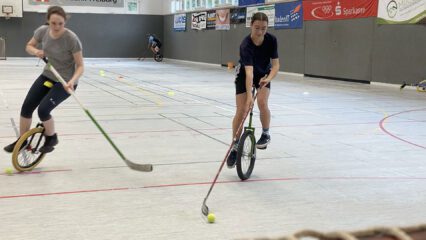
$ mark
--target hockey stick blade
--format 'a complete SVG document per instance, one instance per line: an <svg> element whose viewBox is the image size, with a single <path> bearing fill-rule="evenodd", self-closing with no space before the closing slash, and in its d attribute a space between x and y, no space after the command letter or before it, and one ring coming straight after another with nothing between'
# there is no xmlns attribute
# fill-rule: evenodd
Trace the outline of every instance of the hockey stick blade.
<svg viewBox="0 0 426 240"><path fill-rule="evenodd" d="M124 159L124 161L129 168L133 170L146 172L150 172L153 171L153 165L151 164L137 164L128 160L129 159Z"/></svg>

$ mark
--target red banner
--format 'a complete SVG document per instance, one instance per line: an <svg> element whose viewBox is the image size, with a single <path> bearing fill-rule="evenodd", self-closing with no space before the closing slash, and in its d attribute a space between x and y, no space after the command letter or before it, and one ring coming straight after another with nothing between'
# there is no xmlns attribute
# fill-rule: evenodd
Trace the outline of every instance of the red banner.
<svg viewBox="0 0 426 240"><path fill-rule="evenodd" d="M304 16L304 20L330 20L351 19L356 18L377 17L378 7L378 0L303 0Z"/></svg>

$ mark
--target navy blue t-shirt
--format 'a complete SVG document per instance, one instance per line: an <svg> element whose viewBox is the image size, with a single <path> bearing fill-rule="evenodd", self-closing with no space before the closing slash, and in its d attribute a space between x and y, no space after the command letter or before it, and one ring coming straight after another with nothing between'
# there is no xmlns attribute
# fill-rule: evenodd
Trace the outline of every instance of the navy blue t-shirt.
<svg viewBox="0 0 426 240"><path fill-rule="evenodd" d="M272 66L271 63L271 59L278 59L277 38L271 34L266 33L264 37L264 41L260 46L256 46L253 42L250 36L245 37L240 46L240 62L242 66L253 66L254 76L257 77L263 77L264 75L269 73Z"/></svg>

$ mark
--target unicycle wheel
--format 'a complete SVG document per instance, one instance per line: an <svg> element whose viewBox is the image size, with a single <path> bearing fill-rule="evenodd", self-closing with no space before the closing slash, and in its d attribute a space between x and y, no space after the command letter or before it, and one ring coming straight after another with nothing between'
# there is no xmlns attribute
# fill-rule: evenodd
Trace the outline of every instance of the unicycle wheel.
<svg viewBox="0 0 426 240"><path fill-rule="evenodd" d="M30 171L33 169L41 162L45 155L46 154L38 151L43 145L45 141L44 133L44 129L42 126L38 126L30 130L20 137L14 148L12 155L12 163L15 169L21 172L26 171Z"/></svg>
<svg viewBox="0 0 426 240"><path fill-rule="evenodd" d="M159 53L154 55L154 60L158 62L161 62L163 59L163 55Z"/></svg>
<svg viewBox="0 0 426 240"><path fill-rule="evenodd" d="M237 172L240 179L243 180L249 179L251 175L254 168L256 157L256 140L253 131L245 131L241 137L239 142L237 155L236 166Z"/></svg>

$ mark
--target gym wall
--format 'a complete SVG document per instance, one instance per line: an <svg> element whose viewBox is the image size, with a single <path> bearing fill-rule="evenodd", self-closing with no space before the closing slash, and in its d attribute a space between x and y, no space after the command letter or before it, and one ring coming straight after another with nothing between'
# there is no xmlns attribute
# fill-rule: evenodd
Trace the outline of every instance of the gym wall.
<svg viewBox="0 0 426 240"><path fill-rule="evenodd" d="M298 73L310 75L368 82L401 83L402 81L415 82L426 78L426 25L376 25L376 18L365 18L336 21L305 21L303 29L279 30L271 29L267 30L278 37L279 43L279 52L281 67L281 71ZM173 32L173 15L166 15L164 19L164 48L165 57L170 58L211 63L225 64L229 61L238 61L239 45L243 38L251 32L244 24L231 25L231 30L227 31L204 30L200 31L190 29L190 24L187 20L187 30L183 32ZM187 19L190 19L190 14L187 14Z"/></svg>
<svg viewBox="0 0 426 240"><path fill-rule="evenodd" d="M82 42L83 46L83 53L85 57L102 57L125 58L133 58L140 57L147 48L148 42L146 34L151 33L155 34L161 39L163 39L163 16L159 15L137 15L115 14L100 14L78 13L70 13L71 17L67 23L67 27L76 33ZM25 46L32 36L35 29L42 25L45 21L45 13L28 12L24 12L24 18L12 18L8 20L0 19L0 36L6 40L6 53L8 57L26 57L30 56L25 52Z"/></svg>

